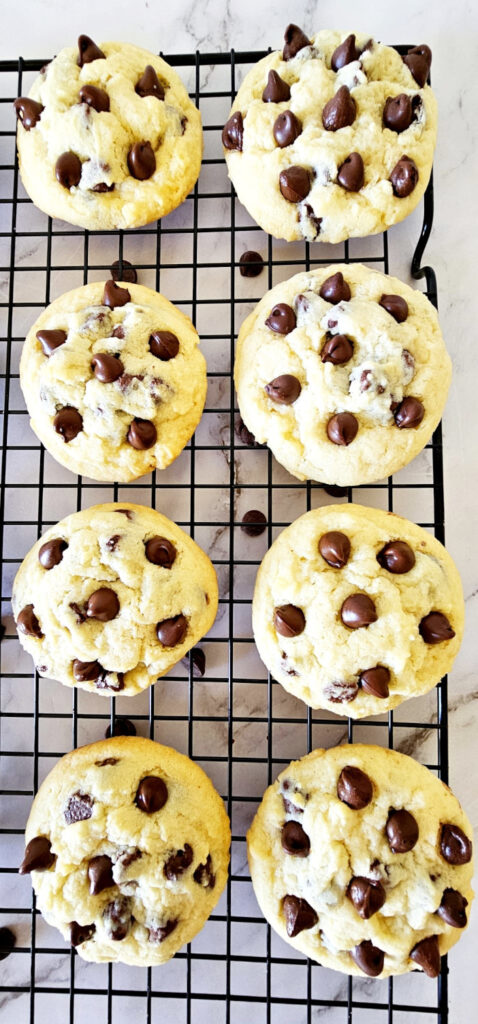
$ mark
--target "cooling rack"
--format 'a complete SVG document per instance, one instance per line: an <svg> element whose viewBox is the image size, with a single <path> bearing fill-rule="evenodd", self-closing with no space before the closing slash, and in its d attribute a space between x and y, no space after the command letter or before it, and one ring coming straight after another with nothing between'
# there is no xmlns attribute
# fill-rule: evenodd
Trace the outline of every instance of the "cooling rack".
<svg viewBox="0 0 478 1024"><path fill-rule="evenodd" d="M220 141L221 129L240 81L263 52L167 56L179 70L202 113L205 133L205 157L199 182L182 207L158 224L131 232L86 232L49 219L33 207L23 191L17 170L12 99L26 92L44 60L7 61L0 64L0 187L1 381L4 392L1 483L2 622L0 724L2 732L0 923L15 932L16 946L0 968L0 1022L87 1024L92 1016L106 1024L211 1024L307 1024L324 1019L329 1024L414 1024L423 1018L447 1022L447 966L435 984L418 972L389 981L347 978L310 962L279 939L262 919L252 892L246 859L245 832L264 790L285 763L315 747L354 740L392 746L416 757L447 781L448 767L446 679L430 695L410 701L387 715L356 723L325 712L313 712L276 685L259 661L251 635L251 597L258 564L280 529L305 510L334 501L354 500L405 514L444 540L444 516L441 427L422 454L406 470L374 485L334 493L315 483L300 484L277 465L268 450L241 441L232 376L234 344L240 322L266 289L300 269L336 261L363 262L386 272L397 270L387 234L336 246L276 243L251 222L228 183ZM204 766L225 799L233 830L231 873L226 892L200 935L168 964L152 969L86 964L41 920L28 879L18 877L24 827L33 795L56 759L73 747L99 738L122 715L133 721L137 732L174 745ZM211 556L218 572L221 598L218 619L202 646L206 656L206 674L195 677L192 656L142 696L108 700L38 679L16 640L10 604L12 579L24 554L46 527L71 512L100 501L128 499L157 507L189 531ZM19 354L25 333L44 305L69 288L108 277L113 260L132 262L140 282L162 291L194 319L209 366L206 411L193 439L171 468L126 486L105 486L70 474L51 459L31 433L18 381ZM424 196L423 221L411 265L412 276L422 280L431 302L438 303L433 268L420 266L433 220L433 185ZM245 249L259 250L266 268L255 280L240 277L239 257ZM240 527L242 515L252 508L265 512L268 526L262 537L246 537Z"/></svg>

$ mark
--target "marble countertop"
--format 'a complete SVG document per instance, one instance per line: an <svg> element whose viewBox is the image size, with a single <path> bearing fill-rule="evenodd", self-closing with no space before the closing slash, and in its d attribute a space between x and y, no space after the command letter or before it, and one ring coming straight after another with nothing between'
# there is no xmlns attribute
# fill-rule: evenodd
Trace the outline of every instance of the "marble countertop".
<svg viewBox="0 0 478 1024"><path fill-rule="evenodd" d="M478 684L475 672L474 639L478 634L478 573L473 540L478 529L477 457L476 432L469 415L476 406L476 287L475 276L478 193L471 175L476 168L478 131L476 125L478 83L471 71L478 64L478 7L467 0L457 0L452 9L442 1L426 5L415 0L401 0L400 4L381 5L365 0L358 6L355 0L288 3L283 0L231 0L175 1L169 18L154 0L115 0L115 5L84 0L79 6L57 0L4 0L0 44L0 59L23 57L48 58L83 31L97 40L123 38L165 54L182 52L276 48L280 46L285 25L292 20L311 33L324 26L364 31L387 43L428 43L433 49L432 75L440 112L438 143L435 160L435 222L425 259L437 270L440 320L454 366L454 378L444 418L446 541L462 575L467 613L465 640L450 677L449 696L450 782L476 828L478 824L478 787L476 783L476 732L478 725ZM475 959L478 942L478 913L476 909L469 929L449 956L450 1024L463 1024L474 1016L478 993ZM390 231L391 271L407 280L410 259L420 228L420 213ZM10 1024L14 1020L27 1020L26 1003L9 1000L0 992L0 1024ZM417 734L406 752L422 757L427 731ZM66 982L53 959L50 970L51 983ZM343 1010L322 1014L329 1024L345 1019ZM83 1024L95 1004L89 1001L74 1023ZM244 1017L234 1016L234 1022L255 1021L243 1003ZM221 541L209 537L209 548L221 555ZM171 972L168 983L181 987L183 982ZM142 1020L142 1004L137 1001L137 1020ZM298 753L288 749L285 736L284 757ZM396 509L414 518L413 508ZM56 684L55 699L61 704L60 685ZM265 286L260 281L253 295L260 295ZM249 897L251 912L256 913L253 897ZM249 982L251 994L255 993L253 977ZM61 1019L67 1019L67 1001ZM288 955L282 945L278 955ZM250 736L251 753L256 741Z"/></svg>

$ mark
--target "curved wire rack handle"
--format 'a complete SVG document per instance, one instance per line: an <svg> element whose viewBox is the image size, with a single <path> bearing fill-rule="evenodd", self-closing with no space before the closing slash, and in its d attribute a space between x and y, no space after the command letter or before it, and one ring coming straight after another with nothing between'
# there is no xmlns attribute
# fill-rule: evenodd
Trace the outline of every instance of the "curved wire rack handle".
<svg viewBox="0 0 478 1024"><path fill-rule="evenodd" d="M433 268L429 266L421 267L421 261L430 236L433 223L434 199L433 171L424 196L424 215L421 233L414 252L411 265L411 271L413 278L418 279L425 278L428 297L435 307L438 308L437 289L437 284L435 272Z"/></svg>

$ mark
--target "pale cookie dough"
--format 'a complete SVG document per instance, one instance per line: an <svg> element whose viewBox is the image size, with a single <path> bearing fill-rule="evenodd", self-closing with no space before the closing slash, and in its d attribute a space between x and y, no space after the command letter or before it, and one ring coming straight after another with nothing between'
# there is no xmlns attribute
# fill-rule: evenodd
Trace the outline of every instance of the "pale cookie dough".
<svg viewBox="0 0 478 1024"><path fill-rule="evenodd" d="M430 178L436 138L437 114L435 96L426 81L432 54L425 45L403 60L396 50L376 42L363 33L356 36L334 31L320 31L310 40L295 26L288 26L284 50L271 53L258 62L247 75L238 92L222 136L229 176L241 202L259 225L275 237L290 240L304 239L335 243L380 232L406 217L419 203Z"/></svg>
<svg viewBox="0 0 478 1024"><path fill-rule="evenodd" d="M222 800L203 770L183 754L147 739L118 737L79 748L60 759L41 786L33 804L26 829L26 850L20 873L31 873L39 907L47 923L57 928L85 960L99 962L119 961L135 966L150 966L166 962L198 933L216 905L226 884L231 830Z"/></svg>
<svg viewBox="0 0 478 1024"><path fill-rule="evenodd" d="M318 749L288 766L266 791L247 837L250 869L256 896L265 918L284 940L321 965L349 974L383 978L420 969L433 978L440 972L440 958L459 940L473 897L472 827L454 794L425 767L404 754L371 745L352 744L326 750Z"/></svg>
<svg viewBox="0 0 478 1024"><path fill-rule="evenodd" d="M99 505L70 515L50 529L36 542L21 564L13 584L12 605L20 641L33 658L38 673L107 697L117 693L130 697L146 689L173 666L208 632L214 621L219 601L215 568L200 547L174 523L154 509L129 503Z"/></svg>
<svg viewBox="0 0 478 1024"><path fill-rule="evenodd" d="M451 667L461 644L464 626L464 602L460 578L454 562L443 546L425 530L395 514L352 504L341 504L314 509L300 517L278 536L262 561L256 578L252 614L254 638L263 662L281 686L313 708L322 708L355 718L384 713L409 698L428 692Z"/></svg>
<svg viewBox="0 0 478 1024"><path fill-rule="evenodd" d="M22 181L33 202L48 215L93 230L112 230L139 227L164 216L181 204L199 177L202 153L201 117L176 72L158 56L128 43L106 42L98 46L86 36L80 36L78 47L66 47L43 69L31 88L29 97L22 97L15 103L18 119L17 144Z"/></svg>
<svg viewBox="0 0 478 1024"><path fill-rule="evenodd" d="M207 390L206 362L199 348L199 338L189 318L157 292L136 284L109 281L93 283L64 294L45 309L29 331L23 348L20 366L20 379L33 430L52 456L71 471L97 480L127 482L157 469L164 469L177 457L191 437L201 417Z"/></svg>
<svg viewBox="0 0 478 1024"><path fill-rule="evenodd" d="M425 295L396 279L358 264L336 264L296 275L269 290L241 326L236 351L235 382L242 419L259 443L267 443L278 461L295 477L344 486L368 483L386 477L406 465L426 446L441 418L451 378L451 365L435 310Z"/></svg>

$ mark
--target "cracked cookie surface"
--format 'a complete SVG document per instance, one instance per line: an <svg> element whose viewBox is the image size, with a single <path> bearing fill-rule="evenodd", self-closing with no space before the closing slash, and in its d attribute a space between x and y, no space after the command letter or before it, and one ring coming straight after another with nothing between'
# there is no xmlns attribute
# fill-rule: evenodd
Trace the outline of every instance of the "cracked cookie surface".
<svg viewBox="0 0 478 1024"><path fill-rule="evenodd" d="M62 295L46 308L29 331L23 348L20 366L20 378L32 428L49 452L67 469L94 479L127 482L153 470L166 468L180 453L191 437L201 417L207 390L206 363L199 346L199 338L189 318L158 293L141 285L109 281L90 284Z"/></svg>
<svg viewBox="0 0 478 1024"><path fill-rule="evenodd" d="M217 903L226 882L229 858L230 828L222 800L202 768L177 751L147 739L118 737L79 748L63 757L45 779L33 803L26 829L26 850L20 873L30 873L42 914L87 961L117 961L142 967L167 961L200 930Z"/></svg>
<svg viewBox="0 0 478 1024"><path fill-rule="evenodd" d="M405 754L371 745L351 744L325 750L319 749L286 767L266 791L247 836L249 863L255 893L264 916L283 939L321 965L350 974L383 978L420 968L434 978L440 969L440 959L460 938L473 897L472 827L454 794L426 768Z"/></svg>
<svg viewBox="0 0 478 1024"><path fill-rule="evenodd" d="M97 45L83 35L78 47L66 47L44 68L33 84L29 96L15 101L19 120L17 141L22 181L33 202L47 214L86 228L111 230L138 227L164 216L183 202L199 176L202 152L201 118L177 73L161 58L129 43L109 42Z"/></svg>
<svg viewBox="0 0 478 1024"><path fill-rule="evenodd" d="M353 504L324 506L302 515L279 535L263 559L256 578L252 614L254 638L263 662L284 688L314 708L324 708L356 719L389 711L408 698L428 692L451 667L460 647L464 625L464 602L460 578L454 562L444 547L425 530L395 514Z"/></svg>
<svg viewBox="0 0 478 1024"><path fill-rule="evenodd" d="M218 605L217 577L212 563L198 545L172 521L153 509L129 503L99 505L73 514L49 529L25 556L13 584L12 605L20 641L32 657L40 674L108 697L118 692L129 697L147 688L176 664L213 625Z"/></svg>
<svg viewBox="0 0 478 1024"><path fill-rule="evenodd" d="M320 31L309 40L293 25L293 46L267 55L250 70L240 87L222 136L228 171L239 198L256 222L276 238L316 240L334 243L380 232L407 216L422 198L430 176L436 139L437 113L435 97L426 80L432 56L426 45L406 63L396 50L376 42L364 34L351 35L334 31Z"/></svg>
<svg viewBox="0 0 478 1024"><path fill-rule="evenodd" d="M278 461L295 477L346 486L368 483L383 478L408 464L427 444L442 415L451 377L451 363L442 337L436 311L425 296L394 277L373 271L360 264L336 264L296 275L270 289L242 324L237 344L234 375L241 417L259 443L267 443Z"/></svg>

